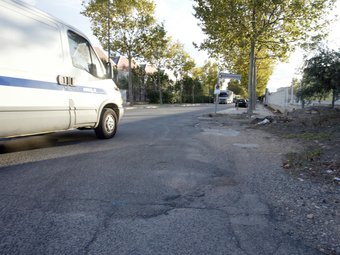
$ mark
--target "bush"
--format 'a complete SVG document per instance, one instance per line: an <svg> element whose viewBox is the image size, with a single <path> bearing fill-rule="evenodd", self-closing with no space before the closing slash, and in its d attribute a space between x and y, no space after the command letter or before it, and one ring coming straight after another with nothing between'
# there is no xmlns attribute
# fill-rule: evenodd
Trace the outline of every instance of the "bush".
<svg viewBox="0 0 340 255"><path fill-rule="evenodd" d="M160 103L159 98L159 92L153 91L149 91L151 92L148 92L147 96L149 100L149 103L154 104L158 104Z"/></svg>
<svg viewBox="0 0 340 255"><path fill-rule="evenodd" d="M202 96L204 95L196 96L194 98L194 102L193 101L193 99L191 95L189 96L183 96L183 103L210 103L211 103L215 100L210 96Z"/></svg>
<svg viewBox="0 0 340 255"><path fill-rule="evenodd" d="M164 91L162 95L163 103L170 104L174 104L178 102L176 95L171 92L167 91Z"/></svg>

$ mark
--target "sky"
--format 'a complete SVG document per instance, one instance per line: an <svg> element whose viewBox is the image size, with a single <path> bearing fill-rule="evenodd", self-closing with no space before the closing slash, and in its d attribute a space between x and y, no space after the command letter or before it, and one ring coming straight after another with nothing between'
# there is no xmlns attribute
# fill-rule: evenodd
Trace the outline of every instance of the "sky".
<svg viewBox="0 0 340 255"><path fill-rule="evenodd" d="M202 66L209 56L204 52L199 51L193 46L193 42L200 44L204 39L204 35L197 24L198 22L193 15L194 11L192 7L194 0L154 0L156 4L156 14L158 21L163 22L167 31L169 36L174 40L178 40L184 44L185 50L195 59L197 66ZM83 0L22 0L52 15L75 27L87 35L95 47L100 45L99 41L94 37L90 28L90 20L79 13L84 9L81 4ZM292 54L287 62L277 64L267 86L270 92L275 92L278 88L290 86L293 77L299 77L298 70L302 63L302 52L297 52ZM331 25L330 34L328 40L328 44L333 48L340 49L340 33L336 33L340 25L340 20ZM332 15L336 14L340 15L340 0L337 0L337 7Z"/></svg>

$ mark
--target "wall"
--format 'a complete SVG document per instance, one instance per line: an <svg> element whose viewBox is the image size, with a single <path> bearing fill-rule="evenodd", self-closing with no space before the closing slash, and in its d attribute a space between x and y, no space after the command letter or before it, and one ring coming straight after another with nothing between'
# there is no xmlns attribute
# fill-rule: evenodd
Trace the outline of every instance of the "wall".
<svg viewBox="0 0 340 255"><path fill-rule="evenodd" d="M294 95L291 87L282 87L284 88L280 88L275 92L271 93L270 94L268 90L266 90L265 100L264 98L264 104L268 105L274 109L278 110L283 113L289 111L291 111L295 109L301 109L301 102L299 102L295 95ZM328 101L306 101L305 103L305 107L312 106L330 106L332 102ZM335 102L335 106L340 106L340 99Z"/></svg>

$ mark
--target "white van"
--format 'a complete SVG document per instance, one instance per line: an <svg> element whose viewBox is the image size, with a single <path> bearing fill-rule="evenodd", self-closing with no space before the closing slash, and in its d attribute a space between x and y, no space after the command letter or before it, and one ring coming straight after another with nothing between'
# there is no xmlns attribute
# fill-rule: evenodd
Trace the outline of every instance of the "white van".
<svg viewBox="0 0 340 255"><path fill-rule="evenodd" d="M110 138L115 135L118 123L124 112L121 95L117 87L86 37L76 29L22 2L10 0L0 0L0 137L4 138L31 135L80 128L93 128L98 138Z"/></svg>

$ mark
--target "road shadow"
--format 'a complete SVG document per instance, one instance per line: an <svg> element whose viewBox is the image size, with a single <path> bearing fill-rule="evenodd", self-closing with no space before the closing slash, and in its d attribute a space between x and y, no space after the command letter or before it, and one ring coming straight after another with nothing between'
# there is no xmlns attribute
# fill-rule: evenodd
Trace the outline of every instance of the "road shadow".
<svg viewBox="0 0 340 255"><path fill-rule="evenodd" d="M92 141L98 140L94 134L93 130L73 130L69 131L39 135L24 137L5 139L0 140L0 154L12 153L15 152L26 151L45 148L62 146L66 145L77 144Z"/></svg>

